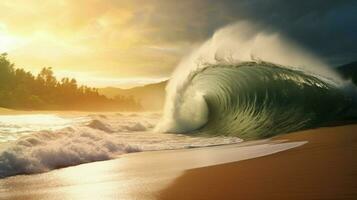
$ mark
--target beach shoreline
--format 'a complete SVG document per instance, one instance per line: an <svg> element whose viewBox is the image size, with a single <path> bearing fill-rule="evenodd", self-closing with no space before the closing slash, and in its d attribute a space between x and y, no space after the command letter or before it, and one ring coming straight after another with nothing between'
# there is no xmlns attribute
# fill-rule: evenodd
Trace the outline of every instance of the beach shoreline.
<svg viewBox="0 0 357 200"><path fill-rule="evenodd" d="M357 125L346 125L348 126L328 127L303 131L274 137L273 139L285 139L291 141L309 141L305 145L267 156L231 163L188 170L165 189L161 191L159 199L168 199L172 200L179 199L266 199L287 199L291 200L298 199L357 199L357 157L354 155L357 150Z"/></svg>
<svg viewBox="0 0 357 200"><path fill-rule="evenodd" d="M57 199L119 199L141 199L145 200L164 199L292 199L355 199L357 195L357 160L354 155L357 149L357 125L347 125L335 127L325 127L277 136L270 139L244 142L237 144L198 148L144 152L123 155L116 159L89 163L50 171L45 173L28 175L21 175L0 179L0 199L14 200Z"/></svg>

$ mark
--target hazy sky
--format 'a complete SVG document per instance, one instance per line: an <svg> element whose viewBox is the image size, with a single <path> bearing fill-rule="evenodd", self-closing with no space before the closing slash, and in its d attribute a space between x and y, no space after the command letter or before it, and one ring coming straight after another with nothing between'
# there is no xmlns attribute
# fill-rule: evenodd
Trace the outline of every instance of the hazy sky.
<svg viewBox="0 0 357 200"><path fill-rule="evenodd" d="M242 20L248 20L254 23L258 23L274 31L278 31L309 49L325 61L334 65L357 60L357 6L356 1L317 0L313 1L258 0L108 0L0 0L0 52L9 52L9 57L20 67L36 72L41 68L51 66L59 76L68 76L75 77L82 83L98 86L153 82L169 76L176 65L183 56L189 53L192 48L207 39L216 29L228 24Z"/></svg>

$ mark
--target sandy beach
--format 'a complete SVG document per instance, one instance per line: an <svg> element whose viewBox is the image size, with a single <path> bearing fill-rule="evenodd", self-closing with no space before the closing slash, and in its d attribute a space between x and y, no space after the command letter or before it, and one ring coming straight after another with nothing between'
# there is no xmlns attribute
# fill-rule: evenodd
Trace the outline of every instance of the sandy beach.
<svg viewBox="0 0 357 200"><path fill-rule="evenodd" d="M357 150L357 125L323 128L311 130L279 136L273 139L287 139L291 141L310 141L305 145L275 154L254 159L232 163L189 170L177 179L168 187L161 192L160 199L243 199L287 199L291 200L296 199L357 199L357 158L355 154Z"/></svg>
<svg viewBox="0 0 357 200"><path fill-rule="evenodd" d="M178 150L135 153L121 156L117 159L91 163L55 170L40 174L14 176L0 180L0 199L32 200L37 199L177 199L357 199L357 163L354 153L357 149L357 125L322 128L284 135L267 140L244 142L240 144Z"/></svg>
<svg viewBox="0 0 357 200"><path fill-rule="evenodd" d="M0 199L32 200L43 199L109 199L157 199L159 192L168 186L186 170L208 166L216 165L244 160L276 153L300 146L307 142L291 142L264 140L258 141L246 142L230 145L215 146L211 147L174 150L156 151L127 154L118 157L117 159L99 162L95 162L81 165L54 170L41 174L21 175L0 179Z"/></svg>

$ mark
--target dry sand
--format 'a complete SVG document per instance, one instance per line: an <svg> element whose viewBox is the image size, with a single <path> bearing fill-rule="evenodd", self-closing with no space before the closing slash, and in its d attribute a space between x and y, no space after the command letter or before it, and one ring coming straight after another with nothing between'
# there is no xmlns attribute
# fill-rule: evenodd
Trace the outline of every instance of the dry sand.
<svg viewBox="0 0 357 200"><path fill-rule="evenodd" d="M264 200L268 199L281 200L290 200L299 199L303 200L314 199L357 199L357 125L348 125L350 126L331 127L305 131L276 137L275 139L287 139L291 141L309 141L309 143L299 147L275 154L263 157L233 163L188 170L168 187L161 192L160 199L166 200L215 199L238 199L247 200L251 199Z"/></svg>

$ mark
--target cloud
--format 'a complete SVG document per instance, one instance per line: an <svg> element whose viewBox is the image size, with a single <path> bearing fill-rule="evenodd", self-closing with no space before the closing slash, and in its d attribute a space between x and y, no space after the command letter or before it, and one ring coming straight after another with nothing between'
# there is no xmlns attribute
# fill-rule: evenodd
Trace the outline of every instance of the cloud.
<svg viewBox="0 0 357 200"><path fill-rule="evenodd" d="M20 66L33 70L45 66L51 66L56 70L97 71L105 78L138 76L157 77L168 76L184 55L188 54L193 47L209 38L216 30L228 24L243 21L250 21L261 26L266 31L278 32L318 55L324 61L334 65L354 60L357 56L357 23L357 2L350 0L341 1L327 0L303 1L265 0L182 0L178 2L173 0L79 0L75 1L67 0L46 1L34 0L2 0L0 4L0 37L18 39L9 45L10 54Z"/></svg>
<svg viewBox="0 0 357 200"><path fill-rule="evenodd" d="M309 49L326 61L333 65L342 63L357 59L357 35L356 37L357 26L355 22L357 19L357 1L335 1L331 0L301 1L294 0L289 2L281 0L263 1L258 1L243 1L236 3L232 1L227 11L229 13L237 13L235 17L241 19L247 19L251 21L262 25L273 30L277 31Z"/></svg>
<svg viewBox="0 0 357 200"><path fill-rule="evenodd" d="M210 0L185 1L178 3L171 1L160 2L160 5L151 17L151 24L157 23L160 28L164 33L160 36L168 41L174 40L191 41L199 41L210 36L217 29L227 24L242 21L249 21L253 23L258 24L264 29L270 31L277 32L292 40L315 53L324 61L334 65L357 59L357 38L356 34L357 30L357 2L350 0L345 1L323 0L308 1L294 0L290 1L278 0L272 0L268 1L260 0L224 0L220 1Z"/></svg>

